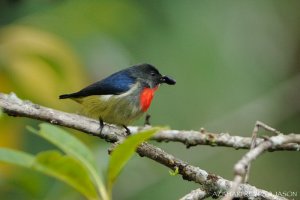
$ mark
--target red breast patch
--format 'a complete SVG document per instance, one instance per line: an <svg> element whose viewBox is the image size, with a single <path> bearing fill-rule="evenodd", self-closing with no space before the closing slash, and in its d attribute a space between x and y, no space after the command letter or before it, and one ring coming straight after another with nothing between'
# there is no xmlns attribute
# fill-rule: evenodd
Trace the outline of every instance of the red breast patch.
<svg viewBox="0 0 300 200"><path fill-rule="evenodd" d="M155 91L158 89L158 86L154 88L144 88L141 93L140 98L140 102L142 111L145 112L147 111L151 104L152 100L154 96Z"/></svg>

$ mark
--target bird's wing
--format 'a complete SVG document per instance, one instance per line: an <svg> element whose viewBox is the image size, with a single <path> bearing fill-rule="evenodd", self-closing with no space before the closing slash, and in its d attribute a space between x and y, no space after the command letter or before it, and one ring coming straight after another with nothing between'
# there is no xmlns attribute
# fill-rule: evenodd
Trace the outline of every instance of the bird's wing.
<svg viewBox="0 0 300 200"><path fill-rule="evenodd" d="M125 92L129 90L132 85L137 81L127 73L125 72L121 72L123 73L116 73L100 81L94 83L84 88L78 92L70 94L61 95L59 98L61 99L68 98L73 98L84 97L94 95L117 95Z"/></svg>

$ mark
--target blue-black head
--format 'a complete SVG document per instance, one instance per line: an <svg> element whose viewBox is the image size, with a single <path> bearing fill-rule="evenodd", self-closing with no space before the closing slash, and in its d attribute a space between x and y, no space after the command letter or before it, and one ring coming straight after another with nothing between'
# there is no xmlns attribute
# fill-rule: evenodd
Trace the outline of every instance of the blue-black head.
<svg viewBox="0 0 300 200"><path fill-rule="evenodd" d="M152 88L153 88L160 84L165 83L171 85L177 84L176 83L176 81L172 78L168 76L164 75L161 75L160 73L153 65L149 64L140 64L131 67L125 70L129 72L129 74L137 80L147 85Z"/></svg>

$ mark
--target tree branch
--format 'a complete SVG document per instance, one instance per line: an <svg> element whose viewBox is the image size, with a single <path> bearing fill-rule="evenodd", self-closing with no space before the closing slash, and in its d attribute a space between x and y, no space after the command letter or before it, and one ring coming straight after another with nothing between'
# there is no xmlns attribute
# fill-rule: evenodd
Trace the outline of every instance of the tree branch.
<svg viewBox="0 0 300 200"><path fill-rule="evenodd" d="M116 142L124 137L124 131L116 126L106 124L100 134L99 131L99 122L95 120L78 115L63 112L48 108L26 101L21 100L13 94L8 95L0 93L0 106L4 112L11 116L32 118L71 128L102 138L109 142ZM181 175L184 179L201 184L203 190L210 196L216 196L214 197L222 196L233 187L234 183L223 178L191 165L179 159L155 146L145 142L138 147L136 151L139 155L147 157L172 169L178 168ZM274 195L272 193L259 189L247 184L240 184L235 195L234 196L238 198L251 199L281 200L285 198ZM138 128L136 127L131 127L131 131L137 132ZM272 145L268 145L263 149L272 149ZM177 131L169 131L168 134L176 132ZM282 145L278 143L277 147ZM264 141L261 145L265 145ZM248 144L250 145L251 139Z"/></svg>
<svg viewBox="0 0 300 200"><path fill-rule="evenodd" d="M106 124L104 127L103 135L93 131L99 127L99 122L83 116L58 111L35 104L33 104L29 101L24 101L22 105L22 100L21 100L13 94L7 95L0 92L0 106L10 115L15 115L16 111L18 116L27 117L44 121L54 124L60 125L61 121L65 122L62 126L76 129L102 138L110 142L114 142L118 140L118 136L123 134L122 130L113 125ZM193 131L165 130L156 134L152 139L161 142L179 142L184 144L188 147L199 145L207 145L214 146L231 147L237 149L250 149L252 138L250 137L232 136L227 133L223 133L217 134L208 132L202 129L201 131ZM293 151L300 151L300 145L295 143L290 143L268 148L269 151L278 151L282 150ZM134 134L140 131L142 127L129 127L132 134ZM256 144L259 144L265 140L262 138L256 138ZM87 127L87 124L92 125L92 127ZM23 105L26 109L24 113ZM77 121L82 120L80 124ZM21 103L21 106L17 105Z"/></svg>
<svg viewBox="0 0 300 200"><path fill-rule="evenodd" d="M201 145L219 146L226 147L231 147L237 149L250 149L252 140L252 137L232 136L227 133L222 133L218 134L204 131L196 131L190 130L192 131L174 130L164 130L155 135L152 139L161 142L161 141L168 142L170 141L175 142L179 142L185 144L188 148L192 146ZM271 151L278 151L282 150L291 151L300 151L300 145L296 143L287 143L289 144L284 144L276 146L272 146L266 150ZM262 138L256 138L254 143L259 144L261 143L266 139Z"/></svg>

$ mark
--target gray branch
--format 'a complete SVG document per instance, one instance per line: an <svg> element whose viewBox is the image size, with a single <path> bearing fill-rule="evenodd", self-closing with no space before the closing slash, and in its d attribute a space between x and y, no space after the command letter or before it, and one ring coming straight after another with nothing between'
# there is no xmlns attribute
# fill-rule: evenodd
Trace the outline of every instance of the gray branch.
<svg viewBox="0 0 300 200"><path fill-rule="evenodd" d="M179 142L184 144L188 147L199 145L207 145L214 146L231 147L237 149L250 149L251 145L252 137L232 136L227 133L221 133L219 134L207 132L203 129L200 131L196 131L168 130L162 131L155 135L153 139L160 142L161 141L168 142L170 141L175 142ZM289 144L284 144L276 146L271 146L266 150L271 151L278 151L282 150L293 151L300 151L300 145L296 143L287 143ZM256 138L255 143L259 144L266 140L263 138Z"/></svg>
<svg viewBox="0 0 300 200"><path fill-rule="evenodd" d="M26 101L21 100L13 94L8 95L0 93L0 107L2 108L3 112L16 117L26 117L36 119L58 125L75 129L104 139L109 142L116 142L124 138L124 130L112 125L106 124L100 135L99 130L99 122L95 120L78 115L63 112L48 108ZM231 189L234 184L234 182L225 179L217 175L208 172L197 167L191 165L179 159L155 146L145 142L138 147L136 151L141 156L147 157L173 170L177 168L179 169L179 174L186 180L193 181L200 184L203 191L204 191L210 196L218 197L223 196ZM249 199L283 200L285 198L277 196L271 193L247 184L240 184L237 189L237 192L233 195L238 198ZM131 127L131 131L137 132L138 128L136 127ZM177 131L169 131L168 134ZM270 144L267 149L272 148ZM251 140L250 139L249 145L250 147ZM159 133L163 134L164 132Z"/></svg>

